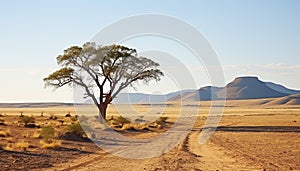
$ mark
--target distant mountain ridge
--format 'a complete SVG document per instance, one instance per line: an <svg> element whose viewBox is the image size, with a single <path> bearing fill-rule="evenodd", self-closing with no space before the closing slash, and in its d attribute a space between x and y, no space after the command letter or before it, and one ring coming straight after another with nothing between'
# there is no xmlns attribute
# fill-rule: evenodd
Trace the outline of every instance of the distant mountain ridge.
<svg viewBox="0 0 300 171"><path fill-rule="evenodd" d="M257 99L270 98L274 98L283 97L296 94L300 94L300 90L295 90L289 89L279 84L274 83L270 82L264 82L258 79L258 77L236 77L233 81L229 83L224 87L219 87L209 86L203 87L197 90L182 90L162 95L158 95L138 93L123 93L118 96L117 100L114 101L114 103L157 103L171 101L180 101L178 100L187 101L205 101L226 99L229 100Z"/></svg>

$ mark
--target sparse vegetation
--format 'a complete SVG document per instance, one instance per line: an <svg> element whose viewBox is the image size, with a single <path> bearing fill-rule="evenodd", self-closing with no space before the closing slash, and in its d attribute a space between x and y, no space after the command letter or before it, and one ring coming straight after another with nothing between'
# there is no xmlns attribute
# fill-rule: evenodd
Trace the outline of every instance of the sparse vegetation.
<svg viewBox="0 0 300 171"><path fill-rule="evenodd" d="M89 119L87 116L83 115L78 118L77 116L78 120L82 123L87 123Z"/></svg>
<svg viewBox="0 0 300 171"><path fill-rule="evenodd" d="M0 137L6 137L10 134L6 134L8 133L4 131L0 131Z"/></svg>
<svg viewBox="0 0 300 171"><path fill-rule="evenodd" d="M109 123L112 125L123 127L125 124L130 124L131 123L130 120L129 120L122 116L118 116L118 117L115 118L114 116L111 120L110 118Z"/></svg>
<svg viewBox="0 0 300 171"><path fill-rule="evenodd" d="M34 117L28 116L22 116L24 117L20 117L20 121L24 123L26 127L27 126L29 125L27 124L31 124L35 123L35 121Z"/></svg>
<svg viewBox="0 0 300 171"><path fill-rule="evenodd" d="M0 125L6 125L5 122L5 120L0 118Z"/></svg>
<svg viewBox="0 0 300 171"><path fill-rule="evenodd" d="M50 115L49 119L52 120L57 120L58 119L57 115L56 117L54 113L50 113Z"/></svg>
<svg viewBox="0 0 300 171"><path fill-rule="evenodd" d="M17 148L18 148L24 151L28 149L29 147L29 142L25 142L23 139L22 141L20 141L14 144L16 145L13 145Z"/></svg>
<svg viewBox="0 0 300 171"><path fill-rule="evenodd" d="M59 119L58 122L62 125L63 125L65 121L63 119Z"/></svg>
<svg viewBox="0 0 300 171"><path fill-rule="evenodd" d="M5 140L9 143L13 143L13 138L11 137L6 137Z"/></svg>
<svg viewBox="0 0 300 171"><path fill-rule="evenodd" d="M51 143L53 140L55 136L55 129L51 126L48 126L44 127L41 129L40 136L44 142Z"/></svg>
<svg viewBox="0 0 300 171"><path fill-rule="evenodd" d="M11 133L10 129L5 130L7 131L0 130L0 137L7 137L11 135Z"/></svg>
<svg viewBox="0 0 300 171"><path fill-rule="evenodd" d="M66 117L71 117L71 115L69 111L65 116Z"/></svg>
<svg viewBox="0 0 300 171"><path fill-rule="evenodd" d="M70 117L71 122L73 122L73 123L78 121L78 118L76 117Z"/></svg>
<svg viewBox="0 0 300 171"><path fill-rule="evenodd" d="M76 124L72 124L67 127L67 131L71 134L75 135L79 137L86 137L86 135L84 131L79 123L74 123Z"/></svg>
<svg viewBox="0 0 300 171"><path fill-rule="evenodd" d="M155 123L157 123L159 125L164 125L166 122L168 118L169 117L159 117L156 121L155 119Z"/></svg>
<svg viewBox="0 0 300 171"><path fill-rule="evenodd" d="M127 124L124 124L122 128L122 130L132 130L136 131L149 130L149 129L147 124L140 124L131 123Z"/></svg>
<svg viewBox="0 0 300 171"><path fill-rule="evenodd" d="M57 148L61 146L61 141L55 140L53 140L49 142L43 141L45 140L40 140L40 142L41 148L46 149L53 149Z"/></svg>
<svg viewBox="0 0 300 171"><path fill-rule="evenodd" d="M8 151L12 151L14 148L13 149L13 144L11 143L10 143L6 144L6 145L3 149Z"/></svg>

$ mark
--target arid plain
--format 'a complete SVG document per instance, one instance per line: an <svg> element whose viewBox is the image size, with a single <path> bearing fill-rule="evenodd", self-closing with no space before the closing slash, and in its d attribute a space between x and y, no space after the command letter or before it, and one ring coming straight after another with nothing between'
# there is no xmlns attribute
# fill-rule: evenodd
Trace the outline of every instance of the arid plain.
<svg viewBox="0 0 300 171"><path fill-rule="evenodd" d="M138 104L130 106L144 118L151 114L153 118L168 117L167 121L160 125L152 126L146 129L131 129L115 128L123 135L135 139L140 139L157 136L168 130L176 120L180 111L186 112L199 110L197 114L197 119L192 129L182 141L168 152L158 157L138 160L118 157L106 152L84 137L79 138L73 137L64 133L67 128L78 121L74 118L76 114L73 105L53 104L49 105L41 104L36 105L30 104L15 105L9 104L2 104L0 111L1 124L0 129L1 134L0 141L0 170L118 170L300 170L300 105L293 103L292 105L275 103L281 99L262 99L258 100L234 100L226 102L221 120L216 131L205 144L199 145L199 135L204 129L205 122L211 107L211 102L190 102L188 107L176 102L171 102L166 105L152 105ZM39 136L41 128L52 126L56 132L52 142L58 143L53 147L47 147L42 143L43 137ZM34 124L33 128L24 125L19 115L34 117ZM111 105L108 111L108 115L113 118L118 116L120 111L117 106ZM169 138L160 143L168 143ZM222 108L218 104L215 108ZM65 116L70 113L71 117Z"/></svg>

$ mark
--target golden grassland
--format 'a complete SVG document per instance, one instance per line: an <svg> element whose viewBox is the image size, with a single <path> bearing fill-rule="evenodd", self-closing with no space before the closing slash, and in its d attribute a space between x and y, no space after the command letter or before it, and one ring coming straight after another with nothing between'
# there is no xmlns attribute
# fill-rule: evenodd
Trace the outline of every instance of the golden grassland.
<svg viewBox="0 0 300 171"><path fill-rule="evenodd" d="M132 121L136 119L154 121L165 116L171 124L180 116L198 116L193 129L185 141L172 151L152 160L140 160L135 170L143 169L152 170L163 168L170 170L174 169L172 163L177 163L177 168L195 170L199 169L204 170L217 169L221 170L225 168L233 170L253 169L261 170L265 169L270 170L300 170L300 139L300 105L263 105L260 100L243 100L241 101L227 101L223 109L222 102L214 102L215 107L211 108L211 102L188 102L183 104L176 102L165 104L158 104L110 105L108 109L108 121L111 126L116 126L119 131L128 130L144 131L135 133L123 132L126 137L144 138L156 136L167 130L168 126L161 128L158 124L154 125L155 129L148 129L150 125L144 124L127 123L123 118L118 118L120 114ZM0 108L0 146L7 151L0 154L6 164L2 164L0 169L31 167L32 163L41 163L36 167L40 169L44 168L63 167L59 164L85 156L89 153L101 150L97 146L90 142L81 141L77 139L70 140L57 138L67 132L69 126L77 122L73 117L85 115L87 119L81 120L93 128L93 123L87 122L99 114L94 106L82 106L77 107L67 106L57 106L33 108ZM200 146L196 140L210 112L222 116L219 126L220 128L205 145ZM107 163L115 162L115 169L127 167L131 169L130 164L136 164L136 160L126 160L107 154L105 159L98 163L90 169L108 170ZM20 122L20 115L33 118L38 128L30 128L24 127L24 123ZM52 127L56 132L52 135L51 130L46 130L46 134L51 134L50 138L41 138L42 127ZM31 155L51 156L52 158L39 157L33 158L16 152L24 151ZM92 158L87 158L87 163L91 163ZM72 117L65 117L69 113ZM24 164L25 160L29 165ZM12 153L14 157L10 158ZM84 165L81 164L78 169Z"/></svg>

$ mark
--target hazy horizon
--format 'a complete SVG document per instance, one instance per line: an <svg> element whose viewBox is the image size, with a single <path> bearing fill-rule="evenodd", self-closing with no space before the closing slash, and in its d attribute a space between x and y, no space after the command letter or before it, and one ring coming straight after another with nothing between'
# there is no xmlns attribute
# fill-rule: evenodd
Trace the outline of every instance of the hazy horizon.
<svg viewBox="0 0 300 171"><path fill-rule="evenodd" d="M74 102L72 88L65 87L55 91L51 88L44 89L43 78L57 69L56 57L64 52L63 50L73 45L81 45L89 40L102 29L112 23L129 16L152 13L173 16L188 23L198 30L206 37L217 53L224 70L225 84L240 76L257 76L260 80L278 83L292 89L300 90L300 82L298 78L300 73L300 51L298 47L300 42L300 1L293 0L283 1L276 0L258 1L237 1L223 0L221 1L191 1L187 2L177 1L164 1L138 2L116 1L99 2L95 1L89 2L78 2L74 3L57 1L46 2L30 1L18 2L14 1L0 2L1 16L1 42L2 47L0 54L2 60L0 65L1 95L0 102ZM194 62L191 53L181 46L167 39L159 37L144 36L122 42L124 45L135 48L140 52L152 50L160 50L176 56L188 69L195 82L194 86L188 85L179 89L195 89L211 84L204 67ZM157 84L153 82L148 86L144 85L138 86L138 92L153 93L161 94L175 91L180 88L167 77ZM176 64L171 62L169 67L176 68ZM225 85L212 85L216 87ZM184 79L183 76L177 79Z"/></svg>

